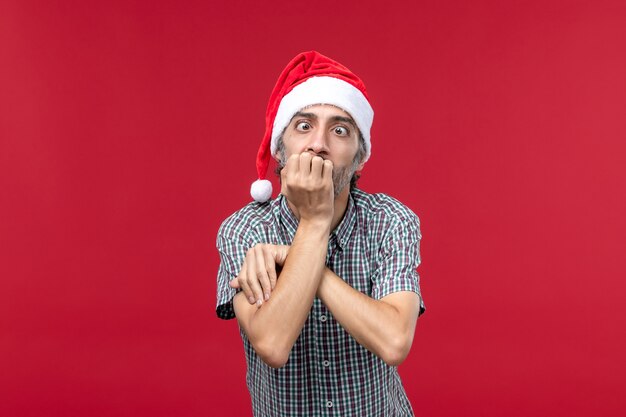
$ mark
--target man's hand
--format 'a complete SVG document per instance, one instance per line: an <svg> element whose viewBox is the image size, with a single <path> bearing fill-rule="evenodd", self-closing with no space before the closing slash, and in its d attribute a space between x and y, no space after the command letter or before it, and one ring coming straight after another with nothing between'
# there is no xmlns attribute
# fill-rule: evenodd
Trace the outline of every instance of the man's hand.
<svg viewBox="0 0 626 417"><path fill-rule="evenodd" d="M308 152L291 155L281 173L281 192L292 205L301 221L318 223L324 225L332 223L334 209L334 194L332 177L333 165L330 160L325 160Z"/></svg>
<svg viewBox="0 0 626 417"><path fill-rule="evenodd" d="M334 197L332 177L333 163L307 153L290 156L281 173L282 193L286 198L291 209L300 219L291 246L272 252L272 245L257 245L248 252L236 283L244 290L233 297L233 306L238 322L258 355L269 366L277 368L284 366L310 312L324 269L331 224L334 213ZM281 265L280 281L277 281L276 265ZM263 299L268 299L271 291L271 300L264 304Z"/></svg>
<svg viewBox="0 0 626 417"><path fill-rule="evenodd" d="M271 292L275 287L278 277L276 269L276 265L282 266L286 259L290 247L286 245L258 244L248 250L242 267L238 276L230 282L230 286L237 289L241 288L245 294L247 300L252 304L262 305L263 300L268 300Z"/></svg>

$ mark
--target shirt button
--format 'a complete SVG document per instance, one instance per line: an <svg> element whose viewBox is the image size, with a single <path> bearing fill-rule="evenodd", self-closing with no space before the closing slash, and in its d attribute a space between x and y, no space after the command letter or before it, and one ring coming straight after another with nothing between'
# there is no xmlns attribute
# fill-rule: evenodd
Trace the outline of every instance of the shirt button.
<svg viewBox="0 0 626 417"><path fill-rule="evenodd" d="M324 359L323 364L324 367L328 367L330 364L331 363L327 360L325 360Z"/></svg>
<svg viewBox="0 0 626 417"><path fill-rule="evenodd" d="M332 408L333 404L332 401L327 401L326 403L326 407L328 408Z"/></svg>
<svg viewBox="0 0 626 417"><path fill-rule="evenodd" d="M321 315L319 318L320 321L322 322L326 322L327 318L326 315Z"/></svg>

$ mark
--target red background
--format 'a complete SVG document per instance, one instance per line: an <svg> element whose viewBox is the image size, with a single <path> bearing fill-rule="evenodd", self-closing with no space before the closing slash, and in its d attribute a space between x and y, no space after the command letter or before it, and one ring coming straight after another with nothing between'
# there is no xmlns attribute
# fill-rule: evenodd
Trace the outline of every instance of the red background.
<svg viewBox="0 0 626 417"><path fill-rule="evenodd" d="M474 1L358 2L130 1L108 2L12 1L0 2L0 416L153 416L250 415L243 352L235 321L221 322L215 316L215 279L219 259L213 242L222 219L249 201L248 188L255 175L254 156L263 131L266 100L282 67L298 52L315 48L347 65L365 80L376 112L372 155L360 184L368 192L386 192L406 203L422 218L422 289L429 311L420 319L411 356L399 369L418 416L626 416L625 238L626 234L626 4L622 1Z"/></svg>

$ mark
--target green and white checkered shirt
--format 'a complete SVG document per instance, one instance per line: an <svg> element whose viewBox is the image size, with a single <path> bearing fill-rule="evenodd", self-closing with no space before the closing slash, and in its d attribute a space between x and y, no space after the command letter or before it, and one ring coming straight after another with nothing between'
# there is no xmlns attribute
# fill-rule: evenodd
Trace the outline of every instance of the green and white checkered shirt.
<svg viewBox="0 0 626 417"><path fill-rule="evenodd" d="M267 366L256 354L245 334L241 331L247 362L247 383L251 396L254 415L258 417L301 416L412 416L413 413L396 368L388 365L355 341L333 317L330 311L316 298L300 335L293 347L286 366L277 369ZM330 235L326 264L332 271L354 288L377 300L396 291L412 291L420 294L419 277L416 269L420 263L419 247L421 236L418 217L409 209L398 201L384 194L369 194L353 188L343 220ZM225 220L218 233L217 245L221 258L218 274L217 315L223 319L235 318L232 301L236 291L227 285L239 272L248 249L258 243L290 245L297 229L298 221L290 210L284 197L280 194L277 199L264 203L252 202ZM420 307L420 315L424 312L423 301Z"/></svg>

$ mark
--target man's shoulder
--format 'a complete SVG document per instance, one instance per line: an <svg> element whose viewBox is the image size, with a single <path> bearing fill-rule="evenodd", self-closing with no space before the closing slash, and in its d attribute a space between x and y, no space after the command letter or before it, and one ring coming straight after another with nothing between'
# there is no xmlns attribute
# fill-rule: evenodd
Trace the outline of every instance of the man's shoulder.
<svg viewBox="0 0 626 417"><path fill-rule="evenodd" d="M240 235L244 235L257 228L273 221L273 206L274 200L262 203L252 201L232 214L223 221L219 229L218 235L225 236Z"/></svg>
<svg viewBox="0 0 626 417"><path fill-rule="evenodd" d="M352 192L353 201L361 218L369 220L394 223L392 222L411 220L419 223L419 218L410 208L392 196L382 193L375 193L371 194L359 189L353 189Z"/></svg>

